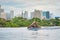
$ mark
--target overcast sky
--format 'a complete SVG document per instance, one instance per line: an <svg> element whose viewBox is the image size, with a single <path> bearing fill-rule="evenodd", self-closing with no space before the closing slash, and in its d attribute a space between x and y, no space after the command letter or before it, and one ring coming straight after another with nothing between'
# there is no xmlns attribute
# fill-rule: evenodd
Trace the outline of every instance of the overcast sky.
<svg viewBox="0 0 60 40"><path fill-rule="evenodd" d="M51 11L49 12L53 13L53 16L60 16L60 0L0 0L0 3L7 12L10 12L8 11L13 9L15 12L16 13L20 13L20 11L24 10L31 11L35 9L41 10L45 11L43 10Z"/></svg>

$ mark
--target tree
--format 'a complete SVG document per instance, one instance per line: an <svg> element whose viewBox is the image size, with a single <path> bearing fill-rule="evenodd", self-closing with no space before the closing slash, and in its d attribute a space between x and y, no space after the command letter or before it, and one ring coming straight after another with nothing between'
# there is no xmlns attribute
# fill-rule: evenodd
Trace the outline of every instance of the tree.
<svg viewBox="0 0 60 40"><path fill-rule="evenodd" d="M5 24L6 20L2 18L0 18L0 27L5 26Z"/></svg>

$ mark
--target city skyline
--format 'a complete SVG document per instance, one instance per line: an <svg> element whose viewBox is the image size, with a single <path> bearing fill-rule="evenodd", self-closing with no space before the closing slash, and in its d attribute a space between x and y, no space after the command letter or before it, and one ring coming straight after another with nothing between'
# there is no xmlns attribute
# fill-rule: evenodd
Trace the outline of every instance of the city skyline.
<svg viewBox="0 0 60 40"><path fill-rule="evenodd" d="M37 18L42 19L50 19L48 18L50 14L51 15L50 18L53 18L49 11L37 10L36 9L32 12L28 13L28 11L24 10L26 11L23 11L17 15L17 17L21 17L29 19L37 17ZM5 15L7 20L9 20L15 17L14 14L14 10L12 8L9 13L5 12L4 8L2 11L2 6L0 4L0 12L4 11L3 12L5 13L2 13L4 14L0 13L1 15L7 14ZM0 17L2 18L3 16ZM44 14L43 15L43 13L44 13ZM9 14L11 15L8 15ZM4 19L5 19L5 18L4 17Z"/></svg>
<svg viewBox="0 0 60 40"><path fill-rule="evenodd" d="M29 11L29 12L34 10L34 9L46 11L51 11L49 12L53 13L53 17L58 16L60 16L60 1L58 0L0 0L0 4L2 5L2 8L4 8L6 12L9 12L9 10L13 9L16 16L16 14L18 14L23 10Z"/></svg>

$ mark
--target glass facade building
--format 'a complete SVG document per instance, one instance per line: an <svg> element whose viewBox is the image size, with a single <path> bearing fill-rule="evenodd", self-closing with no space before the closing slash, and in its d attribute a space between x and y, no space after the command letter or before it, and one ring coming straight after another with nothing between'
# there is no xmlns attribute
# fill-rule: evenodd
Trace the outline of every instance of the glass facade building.
<svg viewBox="0 0 60 40"><path fill-rule="evenodd" d="M47 19L51 18L50 17L50 15L49 11L43 11L43 16Z"/></svg>

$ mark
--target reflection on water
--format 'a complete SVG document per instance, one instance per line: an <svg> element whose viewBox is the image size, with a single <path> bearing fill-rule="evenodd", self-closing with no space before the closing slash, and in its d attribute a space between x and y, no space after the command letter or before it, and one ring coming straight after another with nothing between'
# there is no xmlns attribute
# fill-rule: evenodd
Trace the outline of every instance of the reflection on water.
<svg viewBox="0 0 60 40"><path fill-rule="evenodd" d="M40 29L37 31L29 30L26 28L0 28L0 40L60 40L60 29L57 27L48 27ZM52 29L53 29L53 30L52 31Z"/></svg>

